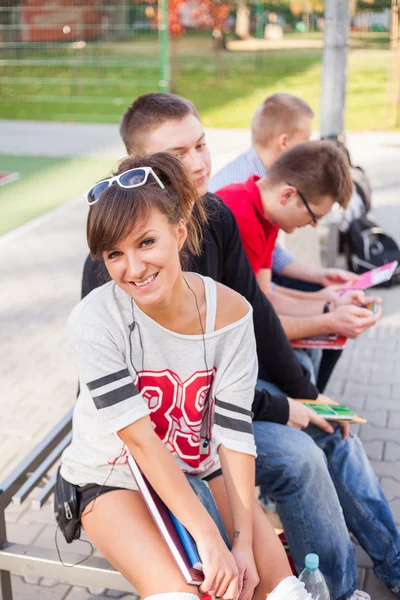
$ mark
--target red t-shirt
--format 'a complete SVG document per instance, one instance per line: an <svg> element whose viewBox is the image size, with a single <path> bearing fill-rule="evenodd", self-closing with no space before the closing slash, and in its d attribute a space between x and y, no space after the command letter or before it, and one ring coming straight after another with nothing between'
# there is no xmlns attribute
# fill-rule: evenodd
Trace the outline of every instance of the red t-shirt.
<svg viewBox="0 0 400 600"><path fill-rule="evenodd" d="M271 269L272 263L272 256L277 236L279 231L279 227L273 224L263 216L263 211L259 189L255 182L261 178L256 175L252 175L243 183L229 185L216 192L216 193L231 209L235 216L238 225L243 246L250 263L256 276L260 269Z"/></svg>

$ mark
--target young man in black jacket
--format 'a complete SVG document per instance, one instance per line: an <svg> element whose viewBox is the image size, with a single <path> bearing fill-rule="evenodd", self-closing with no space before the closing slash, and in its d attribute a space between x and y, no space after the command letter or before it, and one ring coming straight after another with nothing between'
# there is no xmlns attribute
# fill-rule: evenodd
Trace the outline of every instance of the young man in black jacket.
<svg viewBox="0 0 400 600"><path fill-rule="evenodd" d="M217 198L207 192L210 169L210 158L199 116L191 103L174 95L154 93L140 96L126 112L121 123L121 132L128 154L143 154L165 151L180 157L193 178L206 205L209 223L204 233L202 256L191 258L190 269L212 277L244 295L253 306L258 355L271 380L279 386L276 396L271 396L264 391L256 395L253 410L255 414L254 428L257 446L257 483L275 500L296 565L302 569L305 554L312 551L319 554L321 567L329 586L332 600L367 598L356 591L357 568L346 523L374 561L376 574L393 589L400 583L399 536L388 504L358 439L312 415L311 411L291 398L317 398L318 390L311 384L307 374L298 362L270 303L261 292L242 248L235 220L230 210ZM85 264L82 288L83 296L104 282L101 265L95 263L88 257ZM300 431L311 423L306 432Z"/></svg>

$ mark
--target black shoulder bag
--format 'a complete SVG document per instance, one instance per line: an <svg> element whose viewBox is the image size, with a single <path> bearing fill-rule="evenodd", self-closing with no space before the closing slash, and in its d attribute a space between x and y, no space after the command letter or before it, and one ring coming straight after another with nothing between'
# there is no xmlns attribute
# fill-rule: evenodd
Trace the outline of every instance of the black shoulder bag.
<svg viewBox="0 0 400 600"><path fill-rule="evenodd" d="M57 523L64 536L67 543L71 543L74 539L79 539L81 532L81 524L79 510L79 503L77 486L70 483L61 476L59 467L57 474L54 496L54 510Z"/></svg>

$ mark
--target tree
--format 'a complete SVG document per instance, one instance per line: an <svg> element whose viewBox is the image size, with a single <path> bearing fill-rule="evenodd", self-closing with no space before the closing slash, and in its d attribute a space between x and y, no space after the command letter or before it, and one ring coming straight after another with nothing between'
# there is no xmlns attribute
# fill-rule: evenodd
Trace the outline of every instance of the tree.
<svg viewBox="0 0 400 600"><path fill-rule="evenodd" d="M171 91L176 91L179 68L179 41L185 30L182 20L182 14L185 9L189 9L192 23L199 29L211 29L213 33L214 44L217 56L217 69L219 77L223 75L219 58L219 52L224 46L224 36L227 32L226 27L226 21L233 6L223 0L168 0L168 21L169 31L171 38L171 53L170 57L171 71L171 81L170 83ZM160 22L160 13L158 9L154 13L153 21ZM155 0L145 0L149 3L153 3Z"/></svg>
<svg viewBox="0 0 400 600"><path fill-rule="evenodd" d="M292 14L297 15L301 14L304 21L307 27L308 32L310 28L310 19L314 13L322 14L324 10L324 0L291 0L290 5L291 10Z"/></svg>

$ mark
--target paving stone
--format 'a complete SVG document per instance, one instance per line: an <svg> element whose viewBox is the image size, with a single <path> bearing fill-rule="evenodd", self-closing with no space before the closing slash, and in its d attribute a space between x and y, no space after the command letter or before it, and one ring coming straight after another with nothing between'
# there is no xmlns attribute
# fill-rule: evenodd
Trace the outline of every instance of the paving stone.
<svg viewBox="0 0 400 600"><path fill-rule="evenodd" d="M15 543L22 544L32 544L39 534L43 528L43 524L22 525L15 523L8 523L6 528L7 532L7 539Z"/></svg>
<svg viewBox="0 0 400 600"><path fill-rule="evenodd" d="M87 539L85 535L82 535L82 540L74 540L71 544L67 544L61 532L58 529L57 534L57 543L61 557L64 552L72 552L82 556L82 557L89 556L90 552L90 547L83 540ZM34 544L40 547L52 549L56 549L55 539L56 529L56 524L52 525L48 525L44 527L36 539Z"/></svg>
<svg viewBox="0 0 400 600"><path fill-rule="evenodd" d="M28 507L24 504L20 505L16 505L12 503L6 508L5 513L7 523L16 523L20 518L28 509Z"/></svg>
<svg viewBox="0 0 400 600"><path fill-rule="evenodd" d="M397 441L399 437L399 432L391 429L382 428L373 426L371 423L366 423L361 430L361 436L362 441L373 441L377 440L388 441Z"/></svg>
<svg viewBox="0 0 400 600"><path fill-rule="evenodd" d="M385 476L381 478L381 484L384 491L389 501L395 498L400 498L400 481L396 481L394 478Z"/></svg>
<svg viewBox="0 0 400 600"><path fill-rule="evenodd" d="M356 589L360 590L364 590L364 586L366 575L366 569L362 568L359 568L358 573L358 578L356 584Z"/></svg>
<svg viewBox="0 0 400 600"><path fill-rule="evenodd" d="M400 529L400 499L398 498L396 499L391 501L390 504L394 517L398 529Z"/></svg>
<svg viewBox="0 0 400 600"><path fill-rule="evenodd" d="M88 590L91 594L96 596L105 595L106 591L107 591L106 588L100 588L93 586L88 586Z"/></svg>
<svg viewBox="0 0 400 600"><path fill-rule="evenodd" d="M335 376L331 380L328 384L326 389L323 393L332 398L340 397L343 395L344 387L345 384L343 380L340 379Z"/></svg>
<svg viewBox="0 0 400 600"><path fill-rule="evenodd" d="M351 433L355 436L359 437L361 428L362 425L357 423L353 424L351 424L350 429Z"/></svg>
<svg viewBox="0 0 400 600"><path fill-rule="evenodd" d="M379 477L385 476L389 477L393 477L400 481L400 465L393 464L393 462L389 462L380 460L374 460L372 457L371 464L374 470L375 474Z"/></svg>
<svg viewBox="0 0 400 600"><path fill-rule="evenodd" d="M352 358L353 362L358 360L363 361L367 360L371 361L375 359L376 351L376 346L369 347L365 347L361 344L352 349ZM347 348L346 351L347 353Z"/></svg>
<svg viewBox="0 0 400 600"><path fill-rule="evenodd" d="M39 586L26 583L23 579L17 576L12 576L12 585L14 600L64 600L72 586L64 584L59 584L51 588L46 588Z"/></svg>
<svg viewBox="0 0 400 600"><path fill-rule="evenodd" d="M358 394L350 394L352 395L343 394L341 398L334 398L343 403L353 410L358 411L362 411L363 416L364 416L366 401L366 395Z"/></svg>
<svg viewBox="0 0 400 600"><path fill-rule="evenodd" d="M373 565L372 561L363 548L358 543L353 543L357 565L366 569L371 568Z"/></svg>
<svg viewBox="0 0 400 600"><path fill-rule="evenodd" d="M139 596L134 594L128 594L128 595L124 592L123 592L116 590L106 590L106 594L105 594L107 598L123 599L124 600L139 599Z"/></svg>
<svg viewBox="0 0 400 600"><path fill-rule="evenodd" d="M39 576L30 575L26 575L22 577L25 583L36 585L39 585L42 578Z"/></svg>
<svg viewBox="0 0 400 600"><path fill-rule="evenodd" d="M357 366L350 369L346 372L337 374L338 377L346 378L349 382L366 384L376 380L372 380L372 372L370 368L366 367Z"/></svg>
<svg viewBox="0 0 400 600"><path fill-rule="evenodd" d="M395 462L400 461L400 443L395 442L391 441L388 441L385 446L384 456L384 460L390 462Z"/></svg>
<svg viewBox="0 0 400 600"><path fill-rule="evenodd" d="M400 412L398 412L390 411L389 414L388 418L388 422L387 424L389 428L400 430ZM399 411L400 409L400 401L399 403Z"/></svg>
<svg viewBox="0 0 400 600"><path fill-rule="evenodd" d="M352 381L347 381L345 385L344 393L347 398L353 394L359 395L361 394L367 396L367 406L368 404L368 398L372 398L374 397L382 399L382 398L386 398L386 399L391 397L392 388L390 384L386 384L378 385L370 384L356 383ZM370 407L374 409L374 406Z"/></svg>
<svg viewBox="0 0 400 600"><path fill-rule="evenodd" d="M367 442L363 442L363 445L368 457L368 458L373 459L381 460L383 456L384 444L383 442L379 441L365 441Z"/></svg>
<svg viewBox="0 0 400 600"><path fill-rule="evenodd" d="M59 583L59 581L51 578L42 578L40 582L40 585L44 587L51 588L57 586Z"/></svg>
<svg viewBox="0 0 400 600"><path fill-rule="evenodd" d="M37 511L30 508L25 512L21 516L18 520L18 523L25 525L30 525L34 523L41 523L45 525L51 525L55 524L54 510L52 505L46 503L41 509Z"/></svg>
<svg viewBox="0 0 400 600"><path fill-rule="evenodd" d="M67 596L66 596L65 600L110 600L110 598L117 598L123 600L138 600L139 597L132 594L127 594L122 591L122 595L114 596L109 595L110 590L106 590L105 595L95 595L91 593L88 589L76 586L71 589L71 590ZM121 594L121 591L116 593Z"/></svg>
<svg viewBox="0 0 400 600"><path fill-rule="evenodd" d="M383 400L384 402L384 408L389 411L393 410L394 411L398 410L399 406L399 400L392 397L392 391L385 397L379 396L378 394L372 395L367 395L366 405L366 409L381 410L383 406Z"/></svg>
<svg viewBox="0 0 400 600"><path fill-rule="evenodd" d="M64 600L94 600L96 597L96 600L106 600L107 596L94 596L85 588L74 586L70 591Z"/></svg>
<svg viewBox="0 0 400 600"><path fill-rule="evenodd" d="M376 577L372 569L368 569L366 573L363 590L370 594L372 600L398 600L396 596L389 591L385 584L384 584L379 580Z"/></svg>
<svg viewBox="0 0 400 600"><path fill-rule="evenodd" d="M388 423L389 411L383 409L380 411L373 410L369 410L364 408L362 411L362 415L367 421L369 423L377 427L386 428Z"/></svg>

